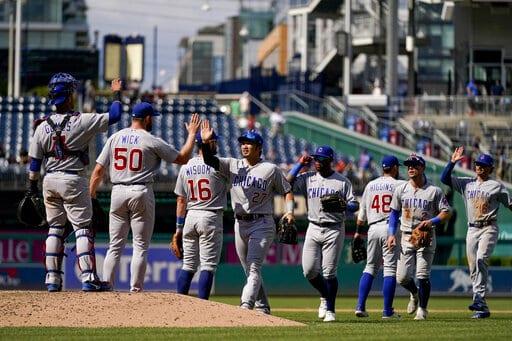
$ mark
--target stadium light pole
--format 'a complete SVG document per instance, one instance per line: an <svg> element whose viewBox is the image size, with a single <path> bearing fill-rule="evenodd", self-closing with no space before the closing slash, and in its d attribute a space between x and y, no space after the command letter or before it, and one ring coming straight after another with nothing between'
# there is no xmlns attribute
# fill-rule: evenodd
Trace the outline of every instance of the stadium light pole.
<svg viewBox="0 0 512 341"><path fill-rule="evenodd" d="M344 57L343 80L343 95L346 96L350 95L352 89L351 76L351 70L352 48L352 36L351 32L352 18L352 11L351 0L345 0L345 13L344 28L346 35L345 53Z"/></svg>
<svg viewBox="0 0 512 341"><path fill-rule="evenodd" d="M15 41L14 76L14 97L19 97L20 95L21 68L21 24L22 10L21 12L22 4L22 0L16 0L16 24Z"/></svg>
<svg viewBox="0 0 512 341"><path fill-rule="evenodd" d="M385 91L389 98L397 96L397 87L398 83L397 70L398 42L398 0L388 0L388 11L386 35L386 83Z"/></svg>
<svg viewBox="0 0 512 341"><path fill-rule="evenodd" d="M6 4L8 8L8 17L9 15L8 22L9 27L8 34L8 74L8 96L13 96L13 74L14 68L13 64L14 62L13 57L13 53L14 37L13 39L14 31L14 8L12 0L7 0Z"/></svg>

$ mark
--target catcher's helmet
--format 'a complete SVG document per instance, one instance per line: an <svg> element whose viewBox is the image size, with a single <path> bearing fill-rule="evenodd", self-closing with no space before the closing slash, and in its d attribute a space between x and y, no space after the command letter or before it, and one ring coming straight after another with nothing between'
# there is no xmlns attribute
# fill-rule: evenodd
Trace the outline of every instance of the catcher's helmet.
<svg viewBox="0 0 512 341"><path fill-rule="evenodd" d="M485 154L480 154L476 160L475 159L475 164L483 166L493 167L494 165L494 160L491 155Z"/></svg>
<svg viewBox="0 0 512 341"><path fill-rule="evenodd" d="M65 102L69 96L71 96L76 89L78 81L74 77L67 73L58 73L53 75L50 81L48 86L49 90L49 95L50 99L49 104L54 105L59 105Z"/></svg>
<svg viewBox="0 0 512 341"><path fill-rule="evenodd" d="M241 143L245 142L254 143L261 146L263 145L263 139L261 135L256 131L254 130L244 132L238 139L238 142Z"/></svg>

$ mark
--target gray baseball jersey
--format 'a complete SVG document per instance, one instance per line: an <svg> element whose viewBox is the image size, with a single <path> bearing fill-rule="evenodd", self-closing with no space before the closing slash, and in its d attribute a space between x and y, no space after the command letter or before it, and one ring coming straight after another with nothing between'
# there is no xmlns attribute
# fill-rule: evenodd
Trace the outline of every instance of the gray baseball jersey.
<svg viewBox="0 0 512 341"><path fill-rule="evenodd" d="M227 190L229 186L228 179L219 172L204 163L202 157L197 156L189 160L187 164L181 167L175 188L175 193L179 196L186 198L188 211L183 229L183 271L196 272L200 263L201 270L212 271L216 270L220 258L222 246L223 224L222 220L223 212L227 202Z"/></svg>
<svg viewBox="0 0 512 341"><path fill-rule="evenodd" d="M463 195L469 227L466 238L466 250L473 291L473 301L487 309L486 297L488 276L488 260L491 256L497 242L499 234L499 229L497 223L497 216L500 202L507 207L512 207L512 200L505 186L497 181L490 179L484 181L480 181L475 178L452 176L452 187Z"/></svg>
<svg viewBox="0 0 512 341"><path fill-rule="evenodd" d="M147 262L147 253L154 228L155 202L152 186L154 174L158 169L162 159L170 163L174 162L178 154L176 149L161 139L152 135L144 129L136 129L126 128L116 133L109 138L98 158L97 163L109 169L111 181L114 185L112 189L109 221L110 243L104 263L103 275L106 282L114 283L114 273L127 240L128 233L131 227L133 238L133 252L131 264L130 291L137 292L142 291Z"/></svg>
<svg viewBox="0 0 512 341"><path fill-rule="evenodd" d="M500 203L507 207L512 206L512 200L505 186L497 181L495 180L489 179L485 181L479 181L474 178L452 176L452 186L457 192L461 193L464 198L468 223L472 223L484 221L495 221L497 217L499 205Z"/></svg>
<svg viewBox="0 0 512 341"><path fill-rule="evenodd" d="M369 228L368 232L367 261L364 271L375 277L382 263L384 270L384 276L395 276L396 272L396 263L398 259L399 249L398 247L391 250L388 248L386 242L388 221L391 210L391 202L394 191L397 186L404 183L404 180L398 180L390 176L382 176L369 182L364 190L358 215L358 220L367 221Z"/></svg>
<svg viewBox="0 0 512 341"><path fill-rule="evenodd" d="M276 165L266 161L262 161L251 167L245 159L223 158L219 158L220 172L225 175L230 179L231 187L230 191L232 206L235 214L273 214L273 194L279 194L283 195L290 192L291 188L282 171Z"/></svg>
<svg viewBox="0 0 512 341"><path fill-rule="evenodd" d="M98 133L107 131L108 125L109 113L105 114L73 114L64 128L61 135L64 143L68 150L77 151L86 151L90 140ZM54 132L46 120L35 129L29 150L29 155L31 158L44 159L46 154L52 151L54 146L56 137ZM76 172L84 170L84 163L76 156L69 156L64 159L59 160L54 157L48 157L45 161L45 167L47 171L55 172L58 171L74 171ZM62 114L52 114L50 117L55 124L59 125L66 115Z"/></svg>
<svg viewBox="0 0 512 341"><path fill-rule="evenodd" d="M282 171L274 164L265 161L261 161L251 167L245 159L219 158L220 172L230 179L231 187L230 191L233 210L236 216L247 214L262 215L250 220L235 219L235 238L236 250L247 277L247 281L242 291L241 300L242 306L252 309L270 309L269 304L263 285L261 274L261 268L274 237L275 233L275 223L273 217L273 209L274 193L283 195L290 192L291 188Z"/></svg>
<svg viewBox="0 0 512 341"><path fill-rule="evenodd" d="M401 225L400 230L402 231L401 242L401 251L397 267L397 281L401 284L407 283L415 274L417 279L428 279L430 276L431 267L433 260L436 246L435 229L433 229L433 240L430 246L421 248L417 250L413 246L409 241L412 228L417 225L420 221L431 219L436 216L442 211L451 212L451 208L448 203L441 189L427 180L422 188L416 188L408 181L396 187L391 204L393 210L401 211Z"/></svg>
<svg viewBox="0 0 512 341"><path fill-rule="evenodd" d="M45 245L45 264L47 271L45 284L58 285L62 284L61 269L63 253L64 226L67 219L71 223L75 232L77 253L79 265L82 272L81 278L83 282L96 280L96 273L93 249L94 237L89 228L92 215L92 208L87 179L77 174L84 170L85 164L78 156L69 154L60 159L48 155L54 150L56 139L56 134L46 120L36 128L29 147L29 157L44 160L47 173L43 181L43 193L49 230ZM70 116L69 120L61 133L61 143L71 151L86 151L90 141L96 134L108 130L108 114L85 114L75 113ZM60 125L66 114L53 114L49 117L56 125Z"/></svg>
<svg viewBox="0 0 512 341"><path fill-rule="evenodd" d="M105 167L109 167L110 179L113 184L152 183L155 173L159 168L162 159L170 163L174 162L178 154L177 150L166 142L143 129L138 129L126 128L110 136L106 143L96 162Z"/></svg>
<svg viewBox="0 0 512 341"><path fill-rule="evenodd" d="M294 190L298 193L305 195L307 200L308 214L308 219L313 222L327 223L330 222L334 223L343 222L346 213L340 213L324 212L321 203L321 197L338 192L347 202L354 201L355 197L352 189L352 185L348 179L339 173L335 172L327 178L322 177L318 172L308 172L301 174L295 179L294 186Z"/></svg>

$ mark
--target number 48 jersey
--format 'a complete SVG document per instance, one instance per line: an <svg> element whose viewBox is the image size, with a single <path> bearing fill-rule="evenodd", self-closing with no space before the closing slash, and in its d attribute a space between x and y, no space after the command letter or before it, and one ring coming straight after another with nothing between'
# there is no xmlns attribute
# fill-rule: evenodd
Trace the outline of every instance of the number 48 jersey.
<svg viewBox="0 0 512 341"><path fill-rule="evenodd" d="M382 176L369 182L365 188L362 198L359 212L358 213L358 220L367 221L368 225L388 219L391 209L390 205L395 188L406 181L402 180L397 180L390 176Z"/></svg>
<svg viewBox="0 0 512 341"><path fill-rule="evenodd" d="M194 157L189 160L187 164L181 167L177 180L175 189L175 193L180 196L185 197L187 202L187 210L221 210L225 208L227 201L226 196L229 183L227 178L213 168L205 164L202 157Z"/></svg>
<svg viewBox="0 0 512 341"><path fill-rule="evenodd" d="M96 162L105 167L109 167L110 179L113 184L124 184L129 185L133 184L152 183L155 172L159 169L160 163L162 159L170 163L174 162L179 152L170 145L161 139L154 136L145 130L126 128L112 135L107 141Z"/></svg>

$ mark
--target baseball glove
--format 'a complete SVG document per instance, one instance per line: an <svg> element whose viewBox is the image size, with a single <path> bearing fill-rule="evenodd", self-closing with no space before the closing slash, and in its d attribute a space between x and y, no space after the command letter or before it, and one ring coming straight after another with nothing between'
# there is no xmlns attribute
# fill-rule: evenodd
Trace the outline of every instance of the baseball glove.
<svg viewBox="0 0 512 341"><path fill-rule="evenodd" d="M17 217L20 222L28 226L33 227L47 227L45 208L43 198L37 193L29 191L25 195L21 200L18 205L17 210Z"/></svg>
<svg viewBox="0 0 512 341"><path fill-rule="evenodd" d="M324 212L335 213L343 213L346 209L347 205L346 200L341 197L339 193L334 193L321 197L320 199L322 207Z"/></svg>
<svg viewBox="0 0 512 341"><path fill-rule="evenodd" d="M427 247L431 245L433 236L432 230L433 229L428 227L416 226L412 231L412 233L409 242L417 249L424 247Z"/></svg>
<svg viewBox="0 0 512 341"><path fill-rule="evenodd" d="M354 238L352 241L351 247L351 251L352 259L354 263L358 263L366 259L367 257L367 252L364 241L362 238Z"/></svg>
<svg viewBox="0 0 512 341"><path fill-rule="evenodd" d="M176 232L173 236L170 244L170 248L171 250L178 259L183 259L183 247L182 232Z"/></svg>
<svg viewBox="0 0 512 341"><path fill-rule="evenodd" d="M92 203L92 207L93 213L91 223L91 228L95 231L99 231L101 227L102 228L108 227L108 218L106 214L102 208L97 198L93 198L91 199Z"/></svg>
<svg viewBox="0 0 512 341"><path fill-rule="evenodd" d="M298 243L297 230L294 222L290 222L286 219L286 215L279 220L277 225L277 229L276 234L278 242L285 244L290 244L294 245Z"/></svg>

